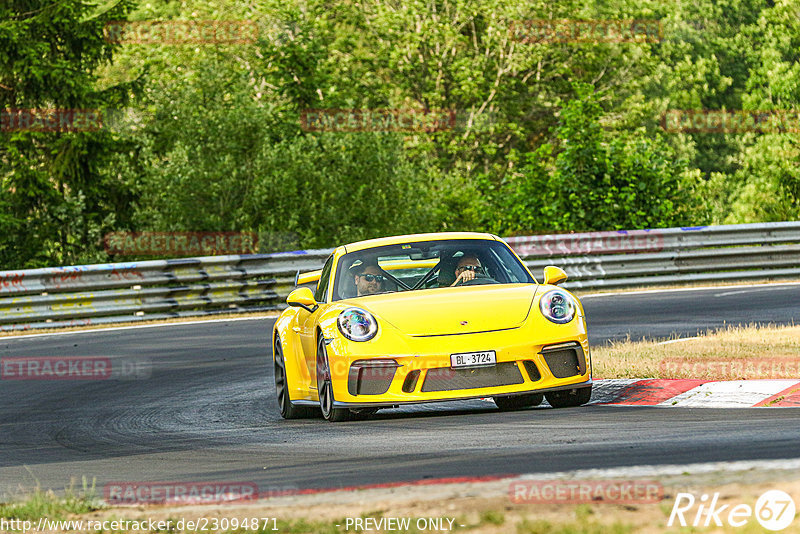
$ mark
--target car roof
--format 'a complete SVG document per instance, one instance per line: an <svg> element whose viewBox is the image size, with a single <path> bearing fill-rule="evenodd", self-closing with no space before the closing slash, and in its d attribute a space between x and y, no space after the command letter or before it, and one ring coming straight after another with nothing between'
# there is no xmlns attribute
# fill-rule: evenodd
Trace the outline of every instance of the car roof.
<svg viewBox="0 0 800 534"><path fill-rule="evenodd" d="M466 232L440 232L438 233L429 233L405 235L386 237L367 240L344 245L344 252L347 253L388 245L426 241L443 240L467 239L486 240L500 240L498 237L488 233Z"/></svg>

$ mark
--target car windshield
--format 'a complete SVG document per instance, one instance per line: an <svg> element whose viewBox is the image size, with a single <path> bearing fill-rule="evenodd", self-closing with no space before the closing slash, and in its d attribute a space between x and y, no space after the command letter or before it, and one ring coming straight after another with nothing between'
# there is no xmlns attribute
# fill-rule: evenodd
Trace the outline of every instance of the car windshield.
<svg viewBox="0 0 800 534"><path fill-rule="evenodd" d="M401 243L352 252L342 256L338 264L335 280L333 300L383 293L424 290L435 288L493 284L536 283L529 273L504 243L486 239L468 239L464 240L443 240Z"/></svg>

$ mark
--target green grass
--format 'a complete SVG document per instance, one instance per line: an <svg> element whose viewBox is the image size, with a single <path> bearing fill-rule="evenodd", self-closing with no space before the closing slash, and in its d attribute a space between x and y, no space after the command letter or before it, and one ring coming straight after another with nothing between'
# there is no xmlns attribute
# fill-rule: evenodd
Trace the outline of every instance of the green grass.
<svg viewBox="0 0 800 534"><path fill-rule="evenodd" d="M65 489L65 494L62 498L57 496L51 491L42 491L38 486L31 494L25 495L19 502L0 503L0 516L7 519L36 520L43 517L57 520L73 514L81 514L91 512L101 508L96 498L94 480L90 486L84 476L81 490L76 492L73 486Z"/></svg>
<svg viewBox="0 0 800 534"><path fill-rule="evenodd" d="M501 525L505 523L505 517L503 513L499 511L492 510L488 510L480 513L480 520L479 525L489 524L494 525Z"/></svg>

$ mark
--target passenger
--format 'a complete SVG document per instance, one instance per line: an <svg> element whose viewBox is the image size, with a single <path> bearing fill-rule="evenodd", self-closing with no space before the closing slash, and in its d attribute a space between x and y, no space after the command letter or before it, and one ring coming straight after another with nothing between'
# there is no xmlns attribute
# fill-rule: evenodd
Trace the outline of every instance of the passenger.
<svg viewBox="0 0 800 534"><path fill-rule="evenodd" d="M384 274L382 269L374 262L369 264L362 264L354 268L355 272L354 280L357 290L358 296L372 295L380 292L384 290L384 283L387 277Z"/></svg>

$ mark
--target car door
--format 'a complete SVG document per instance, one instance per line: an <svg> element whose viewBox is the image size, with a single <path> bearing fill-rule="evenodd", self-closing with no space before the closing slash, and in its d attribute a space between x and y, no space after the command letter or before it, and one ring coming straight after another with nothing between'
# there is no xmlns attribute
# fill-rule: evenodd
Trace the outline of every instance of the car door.
<svg viewBox="0 0 800 534"><path fill-rule="evenodd" d="M322 270L317 286L314 297L319 307L312 313L301 311L298 320L300 330L299 334L307 371L310 378L310 388L316 388L316 330L317 322L319 317L326 307L326 300L331 274L333 262L333 254L327 260Z"/></svg>

